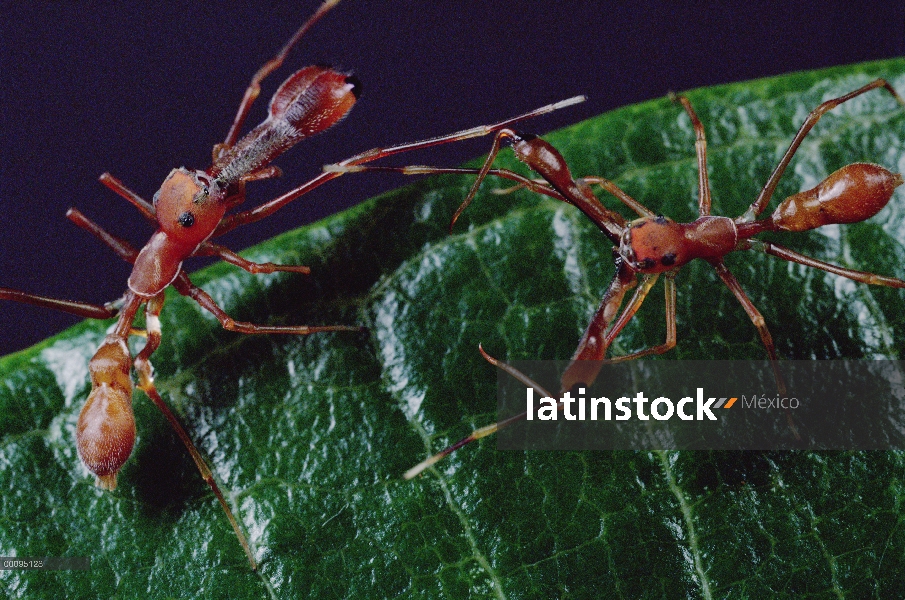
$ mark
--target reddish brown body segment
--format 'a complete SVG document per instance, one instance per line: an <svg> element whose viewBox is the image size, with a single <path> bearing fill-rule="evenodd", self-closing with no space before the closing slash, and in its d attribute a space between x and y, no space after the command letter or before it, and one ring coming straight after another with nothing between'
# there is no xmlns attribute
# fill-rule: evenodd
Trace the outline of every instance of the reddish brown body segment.
<svg viewBox="0 0 905 600"><path fill-rule="evenodd" d="M97 351L89 366L91 376L92 390L80 414L76 431L77 448L80 459L97 477L99 487L109 490L116 488L116 474L131 454L135 440L136 430L132 404L131 357L122 339L117 336L110 336Z"/></svg>
<svg viewBox="0 0 905 600"><path fill-rule="evenodd" d="M682 266L695 258L720 258L735 249L738 237L736 226L730 218L704 215L692 223L677 223L663 216L641 218L630 223L623 233L619 249L619 253L634 271L645 273L662 273Z"/></svg>
<svg viewBox="0 0 905 600"><path fill-rule="evenodd" d="M777 229L787 231L805 231L829 224L843 224L860 222L877 214L888 202L895 188L903 182L901 174L891 172L881 166L868 163L855 163L839 169L813 189L798 193L785 199L769 218Z"/></svg>

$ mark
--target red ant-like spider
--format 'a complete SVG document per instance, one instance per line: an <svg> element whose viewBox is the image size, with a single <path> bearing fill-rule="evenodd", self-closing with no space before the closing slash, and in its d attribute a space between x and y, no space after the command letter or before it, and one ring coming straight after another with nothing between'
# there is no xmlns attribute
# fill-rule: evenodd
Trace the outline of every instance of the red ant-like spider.
<svg viewBox="0 0 905 600"><path fill-rule="evenodd" d="M604 177L574 178L561 154L544 139L507 129L498 130L488 157L480 169L432 167L332 166L327 170L358 171L390 171L411 174L461 173L477 175L476 181L453 217L450 229L473 199L487 174L515 180L519 176L508 170L490 168L505 142L511 146L517 159L542 177L522 182L502 193L524 188L573 205L583 212L614 245L616 272L562 376L560 394L551 394L519 371L480 350L484 358L538 392L542 397L558 397L577 386L588 386L596 379L603 362L618 362L666 352L676 346L676 274L681 267L695 259L706 260L737 299L757 329L772 365L780 395L785 395L787 389L777 366L778 357L766 322L722 259L733 251L754 250L868 284L905 288L905 280L835 266L769 242L754 239L760 233L778 231L806 232L824 225L862 222L879 212L891 199L894 189L903 183L902 175L871 163L855 163L842 167L812 189L787 197L768 218L756 219L766 208L784 172L801 143L824 113L843 103L876 88L885 88L901 105L905 102L886 80L878 79L848 94L825 101L810 113L754 202L736 219L711 215L711 194L707 171L706 138L704 128L687 97L673 95L671 100L681 104L690 118L696 138L695 146L699 176L698 219L689 223L678 223L645 207ZM660 275L665 275L666 334L664 343L622 356L605 358L611 344L634 316ZM524 412L479 429L404 473L408 480L467 443L489 435L527 416ZM592 183L600 186L640 216L631 222L603 205L590 189ZM625 308L621 308L627 291L636 289Z"/></svg>
<svg viewBox="0 0 905 600"><path fill-rule="evenodd" d="M267 118L243 137L238 138L251 106L260 94L260 83L280 66L305 32L340 1L326 0L281 49L253 75L224 141L213 148L213 164L206 170L172 169L150 204L107 172L100 176L100 182L134 205L157 230L140 250L102 228L75 209L69 209L66 217L113 249L116 254L133 265L124 296L102 305L51 298L0 287L0 299L54 309L87 318L118 319L89 363L92 389L80 413L76 429L77 451L82 462L96 477L96 486L106 490L115 490L117 473L129 457L135 443L136 429L132 405L132 366L137 374L137 385L161 411L188 450L202 476L217 497L253 569L258 567L247 541L204 460L155 387L150 359L161 343L160 315L169 285L214 315L225 330L249 334L306 334L331 331L363 331L360 326L267 326L233 320L207 293L193 283L181 267L185 259L196 256L216 256L251 273L295 272L309 274L309 267L251 262L211 240L237 227L263 219L304 194L342 174L327 171L272 200L245 211L226 213L244 202L246 183L281 176L281 170L269 163L303 139L329 129L345 117L359 97L360 85L355 78L322 65L303 68L284 81L271 99ZM578 97L531 111L493 125L471 129L414 143L373 149L342 161L340 165L355 165L402 152L493 133L523 119L534 117L583 100ZM148 341L133 360L128 345L129 335L144 335ZM145 305L145 331L132 328L141 305Z"/></svg>

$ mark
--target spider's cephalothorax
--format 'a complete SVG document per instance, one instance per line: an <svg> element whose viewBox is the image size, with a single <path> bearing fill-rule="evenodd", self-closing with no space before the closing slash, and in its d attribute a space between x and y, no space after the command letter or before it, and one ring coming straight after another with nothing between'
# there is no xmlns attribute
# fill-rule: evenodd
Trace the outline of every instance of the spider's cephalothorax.
<svg viewBox="0 0 905 600"><path fill-rule="evenodd" d="M633 270L643 273L661 273L682 266L695 258L707 258L724 256L735 248L737 240L737 228L730 218L715 216L704 216L691 223L678 223L661 215L637 219L629 223L622 234L618 251L620 255Z"/></svg>

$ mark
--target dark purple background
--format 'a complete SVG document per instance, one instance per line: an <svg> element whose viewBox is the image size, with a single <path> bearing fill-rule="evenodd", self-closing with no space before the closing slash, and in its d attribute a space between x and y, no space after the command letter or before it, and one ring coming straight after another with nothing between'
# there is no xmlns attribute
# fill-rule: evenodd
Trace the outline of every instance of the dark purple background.
<svg viewBox="0 0 905 600"><path fill-rule="evenodd" d="M588 94L589 102L524 126L541 133L629 103L695 87L905 54L905 2L872 2L870 10L846 3L792 1L770 10L738 10L716 2L710 8L666 7L666 3L638 1L615 11L595 2L494 1L490 2L371 2L343 0L292 53L286 66L269 79L249 122L259 122L268 96L293 70L309 64L332 64L358 74L365 93L346 121L319 137L304 142L277 161L287 173L281 181L254 185L248 203L259 203L318 174L320 167L371 147L418 139L496 120L576 94ZM0 285L38 293L99 303L117 298L124 290L129 266L63 217L71 204L114 232L142 245L151 231L134 209L95 180L108 169L149 200L172 167L204 168L209 164L211 145L223 138L250 75L280 47L317 4L306 2L194 3L180 9L149 2L140 7L97 2L0 3L0 104L2 111L0 174ZM238 231L223 240L237 250L352 205L402 182L392 176L372 174L339 179L283 210L278 216ZM76 317L4 301L0 305L0 355L27 346L76 322ZM433 150L393 161L454 165L487 151L487 140Z"/></svg>

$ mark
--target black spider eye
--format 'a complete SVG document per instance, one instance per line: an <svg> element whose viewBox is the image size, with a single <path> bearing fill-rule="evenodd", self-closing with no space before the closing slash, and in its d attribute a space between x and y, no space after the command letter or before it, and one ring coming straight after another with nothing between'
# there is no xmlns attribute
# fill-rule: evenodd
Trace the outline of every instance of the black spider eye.
<svg viewBox="0 0 905 600"><path fill-rule="evenodd" d="M178 221L182 226L187 228L192 226L196 220L192 212L187 211L178 216Z"/></svg>

